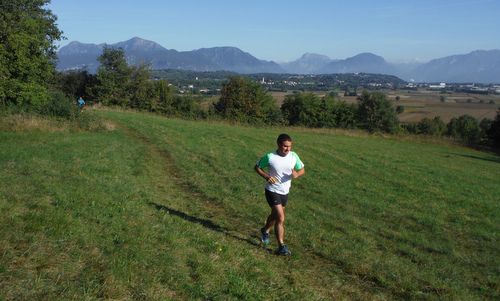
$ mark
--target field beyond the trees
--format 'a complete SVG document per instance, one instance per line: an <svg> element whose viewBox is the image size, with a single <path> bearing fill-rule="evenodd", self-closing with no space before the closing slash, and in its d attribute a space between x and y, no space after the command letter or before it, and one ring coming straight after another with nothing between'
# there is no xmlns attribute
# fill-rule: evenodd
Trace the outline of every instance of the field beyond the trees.
<svg viewBox="0 0 500 301"><path fill-rule="evenodd" d="M395 107L400 106L404 106L404 112L398 115L398 119L403 123L417 123L424 118L431 119L438 116L447 124L452 118L467 114L479 120L484 118L495 119L496 113L500 104L500 95L492 94L485 95L481 94L462 93L454 92L442 93L439 91L433 91L421 89L417 90L382 90L381 92L385 94ZM280 107L286 96L292 94L292 92L270 92ZM337 99L350 103L358 103L358 96L347 96L339 95ZM320 97L324 97L326 92L313 92Z"/></svg>
<svg viewBox="0 0 500 301"><path fill-rule="evenodd" d="M412 299L497 300L500 296L500 253L498 241L500 230L500 156L441 142L366 134L358 131L243 126L226 123L172 119L148 114L102 110L91 112L107 119L108 129L96 132L58 130L51 127L13 131L0 127L0 300L87 300L108 299L131 300L199 299L204 300L335 300L344 299L369 300ZM270 211L263 195L264 182L253 170L254 163L266 152L276 150L275 139L283 131L294 137L294 149L305 163L306 175L293 181L286 221L286 240L293 254L288 258L276 256L259 246L258 231Z"/></svg>

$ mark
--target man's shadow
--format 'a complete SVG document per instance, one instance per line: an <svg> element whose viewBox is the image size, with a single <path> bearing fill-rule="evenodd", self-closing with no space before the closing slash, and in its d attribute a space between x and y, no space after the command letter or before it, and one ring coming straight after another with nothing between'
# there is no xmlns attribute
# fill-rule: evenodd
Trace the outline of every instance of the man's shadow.
<svg viewBox="0 0 500 301"><path fill-rule="evenodd" d="M209 230L221 233L227 236L247 243L253 246L260 247L261 245L255 241L237 234L238 233L233 233L228 229L217 224L210 220L206 219L199 218L185 213L175 209L170 208L164 205L159 204L152 202L148 203L159 211L163 211L169 214L174 215L183 219L187 221L201 225Z"/></svg>

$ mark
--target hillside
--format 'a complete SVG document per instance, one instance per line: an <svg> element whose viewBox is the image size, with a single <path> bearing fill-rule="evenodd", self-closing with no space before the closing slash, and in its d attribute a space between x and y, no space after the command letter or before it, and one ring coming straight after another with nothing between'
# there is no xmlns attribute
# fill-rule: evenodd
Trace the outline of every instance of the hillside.
<svg viewBox="0 0 500 301"><path fill-rule="evenodd" d="M363 133L325 130L242 127L213 122L186 121L130 112L97 111L99 115L112 121L117 129L103 132L37 131L14 132L0 129L0 300L105 299L164 299L261 300L417 299L498 300L500 263L496 234L499 230L500 157L457 146L367 135ZM277 257L261 248L256 235L269 210L263 196L263 181L253 172L253 166L260 155L275 148L274 138L285 130L295 139L294 149L306 164L306 175L294 182L287 211L287 241L293 253L290 258Z"/></svg>

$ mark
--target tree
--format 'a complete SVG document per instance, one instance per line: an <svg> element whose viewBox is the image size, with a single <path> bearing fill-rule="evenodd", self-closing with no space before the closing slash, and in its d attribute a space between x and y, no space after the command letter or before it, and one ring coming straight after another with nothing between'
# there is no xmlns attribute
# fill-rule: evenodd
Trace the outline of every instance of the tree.
<svg viewBox="0 0 500 301"><path fill-rule="evenodd" d="M286 121L291 125L299 125L309 127L331 127L354 128L355 124L356 109L353 105L349 105L344 102L338 101L334 97L330 95L320 98L316 95L312 93L297 93L295 94L286 96L281 108L282 113Z"/></svg>
<svg viewBox="0 0 500 301"><path fill-rule="evenodd" d="M93 87L97 84L97 79L95 75L90 73L85 70L80 70L76 71L60 72L56 74L56 85L57 89L63 92L72 99L76 99L81 96L87 101L93 97L92 92Z"/></svg>
<svg viewBox="0 0 500 301"><path fill-rule="evenodd" d="M174 101L173 90L166 80L159 80L154 82L155 96L156 94L157 100L156 99L157 106L156 111L165 114L174 114L173 103Z"/></svg>
<svg viewBox="0 0 500 301"><path fill-rule="evenodd" d="M130 106L130 96L129 91L130 87L131 77L133 70L128 65L125 58L125 54L123 48L117 48L105 47L101 56L99 56L98 60L100 64L97 74L97 78L99 82L98 86L96 88L97 100L106 105Z"/></svg>
<svg viewBox="0 0 500 301"><path fill-rule="evenodd" d="M362 94L358 99L359 103L358 106L358 117L361 124L371 132L376 131L380 131L392 133L396 130L398 123L397 115L391 102L387 100L385 95L383 93L377 92L370 93L364 90Z"/></svg>
<svg viewBox="0 0 500 301"><path fill-rule="evenodd" d="M54 63L56 56L56 47L53 42L62 39L62 33L56 26L57 17L45 7L51 0L2 0L0 8L0 105L7 106L13 105L27 109L38 109L49 101L48 86L55 73Z"/></svg>
<svg viewBox="0 0 500 301"><path fill-rule="evenodd" d="M428 118L427 117L422 119L417 125L417 132L420 134L439 136L443 135L446 129L446 125L445 124L439 116L437 116L432 119Z"/></svg>
<svg viewBox="0 0 500 301"><path fill-rule="evenodd" d="M482 144L488 144L493 141L492 140L488 135L494 121L491 119L487 118L483 118L480 122L479 124L480 132L480 139L479 139Z"/></svg>
<svg viewBox="0 0 500 301"><path fill-rule="evenodd" d="M500 108L497 112L496 118L495 119L492 123L489 130L488 129L487 134L489 138L493 143L493 145L499 148L500 148Z"/></svg>
<svg viewBox="0 0 500 301"><path fill-rule="evenodd" d="M461 140L466 143L470 145L477 144L480 138L480 129L478 121L473 117L469 115L463 115L457 118L453 117L447 125L449 135L454 138Z"/></svg>
<svg viewBox="0 0 500 301"><path fill-rule="evenodd" d="M281 108L282 113L285 119L291 125L297 125L309 127L320 127L327 126L324 121L329 118L326 116L329 112L328 108L329 102L322 102L320 98L312 93L294 93L296 94L286 96Z"/></svg>
<svg viewBox="0 0 500 301"><path fill-rule="evenodd" d="M236 76L231 78L221 89L221 95L219 101L213 105L216 112L225 118L235 120L246 122L257 122L276 123L280 121L280 112L272 96L265 92L259 84L250 80L251 79Z"/></svg>
<svg viewBox="0 0 500 301"><path fill-rule="evenodd" d="M130 106L141 110L156 111L158 106L155 95L155 91L154 84L150 81L151 74L149 65L140 65L136 67L130 67L131 70L129 87L128 87L130 98Z"/></svg>

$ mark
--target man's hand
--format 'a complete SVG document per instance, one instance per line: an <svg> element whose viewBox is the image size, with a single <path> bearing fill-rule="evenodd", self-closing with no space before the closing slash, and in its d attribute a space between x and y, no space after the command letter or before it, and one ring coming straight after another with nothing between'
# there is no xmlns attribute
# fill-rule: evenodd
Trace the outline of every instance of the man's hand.
<svg viewBox="0 0 500 301"><path fill-rule="evenodd" d="M271 184L274 184L278 182L278 180L274 177L271 176L267 178L267 182Z"/></svg>
<svg viewBox="0 0 500 301"><path fill-rule="evenodd" d="M292 177L295 179L301 176L305 173L305 169L304 168L300 169L299 171L297 171L293 169L292 170Z"/></svg>

